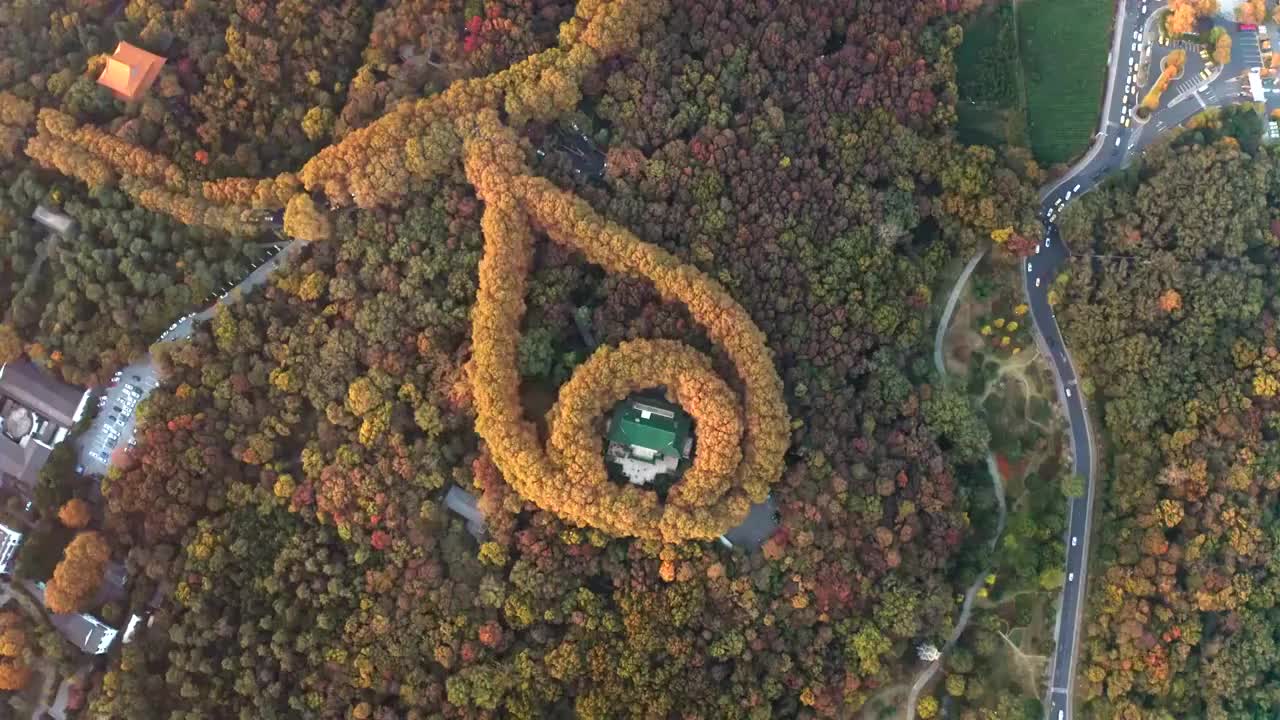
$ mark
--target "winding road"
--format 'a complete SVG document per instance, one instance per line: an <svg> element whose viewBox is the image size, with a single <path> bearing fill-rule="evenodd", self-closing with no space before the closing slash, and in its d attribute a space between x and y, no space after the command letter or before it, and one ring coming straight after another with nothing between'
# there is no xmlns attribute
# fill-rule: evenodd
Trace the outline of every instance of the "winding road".
<svg viewBox="0 0 1280 720"><path fill-rule="evenodd" d="M1037 254L1027 257L1023 283L1041 350L1052 360L1061 407L1065 408L1070 427L1071 450L1075 472L1084 478L1085 495L1069 500L1065 569L1067 575L1055 628L1056 648L1051 662L1046 711L1046 720L1070 720L1073 716L1074 681L1086 587L1097 452L1086 404L1078 385L1078 374L1065 345L1047 293L1070 254L1054 221L1067 203L1094 188L1100 181L1162 135L1207 108L1241 101L1242 80L1259 57L1257 33L1229 25L1234 47L1233 60L1192 91L1186 91L1155 112L1145 124L1124 120L1157 73L1159 59L1172 48L1157 45L1158 25L1153 16L1167 4L1156 0L1120 0L1114 25L1106 94L1099 131L1091 148L1065 175L1041 189L1041 217L1045 226L1045 239ZM1145 84L1130 86L1130 78L1145 63L1150 64ZM1268 90L1267 109L1279 103Z"/></svg>
<svg viewBox="0 0 1280 720"><path fill-rule="evenodd" d="M1197 86L1184 82L1171 91L1164 104L1143 124L1131 118L1133 109L1159 73L1159 60L1177 44L1160 45L1157 14L1168 5L1164 0L1118 0L1114 24L1104 103L1093 145L1063 176L1040 189L1041 215L1046 234L1037 254L1027 257L1023 282L1040 349L1052 362L1059 399L1069 421L1071 453L1075 472L1084 478L1085 495L1069 500L1065 566L1066 578L1055 628L1056 645L1049 672L1049 686L1045 706L1047 720L1069 720L1073 717L1074 681L1086 587L1097 459L1095 441L1086 404L1078 385L1078 374L1063 339L1047 294L1070 254L1054 221L1069 202L1085 193L1163 135L1208 108L1246 101L1248 74L1261 63L1258 34L1216 16L1212 22L1227 29L1233 40L1232 59ZM1280 90L1266 88L1265 108L1268 113L1280 106ZM1197 72L1205 66L1194 46L1188 50L1188 72ZM1275 37L1276 24L1265 24Z"/></svg>

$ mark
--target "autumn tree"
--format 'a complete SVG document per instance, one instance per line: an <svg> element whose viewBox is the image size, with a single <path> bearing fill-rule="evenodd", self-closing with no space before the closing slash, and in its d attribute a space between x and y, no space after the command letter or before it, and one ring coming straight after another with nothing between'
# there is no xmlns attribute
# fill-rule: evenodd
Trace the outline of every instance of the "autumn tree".
<svg viewBox="0 0 1280 720"><path fill-rule="evenodd" d="M23 627L26 621L19 613L11 611L0 612L0 690L15 691L23 689L30 680L32 672L27 661L31 651L28 631Z"/></svg>
<svg viewBox="0 0 1280 720"><path fill-rule="evenodd" d="M1166 33L1175 36L1194 32L1196 22L1199 18L1211 16L1218 11L1218 0L1171 0L1168 4L1164 22Z"/></svg>
<svg viewBox="0 0 1280 720"><path fill-rule="evenodd" d="M87 526L92 518L92 512L90 506L85 501L78 498L73 498L65 503L58 511L58 518L66 528L78 530Z"/></svg>
<svg viewBox="0 0 1280 720"><path fill-rule="evenodd" d="M86 531L77 535L66 548L63 559L57 566L45 589L45 603L49 610L56 613L66 613L84 610L100 588L110 555L110 550L104 537L96 531Z"/></svg>
<svg viewBox="0 0 1280 720"><path fill-rule="evenodd" d="M328 239L332 233L332 224L325 212L316 206L310 196L304 193L295 194L288 202L284 219L284 232L294 238L308 242L316 242Z"/></svg>

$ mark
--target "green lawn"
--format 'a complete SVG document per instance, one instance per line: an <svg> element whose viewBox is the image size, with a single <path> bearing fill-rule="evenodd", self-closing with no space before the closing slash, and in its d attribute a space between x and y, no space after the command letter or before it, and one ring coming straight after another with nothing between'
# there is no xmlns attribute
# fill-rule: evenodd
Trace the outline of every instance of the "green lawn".
<svg viewBox="0 0 1280 720"><path fill-rule="evenodd" d="M1100 108L1105 88L1107 54L1110 48L1113 5L1110 0L1022 0L1017 9L1019 41L1025 80L1029 140L1034 155L1043 166L1070 161L1086 149L1098 125Z"/></svg>
<svg viewBox="0 0 1280 720"><path fill-rule="evenodd" d="M997 146L1008 143L1018 145L1025 145L1025 122L1014 12L1011 4L1004 3L996 7L989 7L977 14L964 29L964 42L956 51L957 83L960 98L957 107L957 135L964 143Z"/></svg>

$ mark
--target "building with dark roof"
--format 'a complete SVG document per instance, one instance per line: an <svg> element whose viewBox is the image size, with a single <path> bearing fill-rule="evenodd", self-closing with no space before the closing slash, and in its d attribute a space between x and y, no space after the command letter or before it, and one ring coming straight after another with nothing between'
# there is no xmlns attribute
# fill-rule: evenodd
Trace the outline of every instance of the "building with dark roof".
<svg viewBox="0 0 1280 720"><path fill-rule="evenodd" d="M0 395L12 398L38 414L68 428L74 425L83 413L89 393L86 389L69 385L54 378L28 361L22 361L0 365Z"/></svg>
<svg viewBox="0 0 1280 720"><path fill-rule="evenodd" d="M53 447L64 439L85 411L90 394L88 390L71 386L54 379L28 361L0 365L0 484L29 493L34 489L39 470L46 462Z"/></svg>

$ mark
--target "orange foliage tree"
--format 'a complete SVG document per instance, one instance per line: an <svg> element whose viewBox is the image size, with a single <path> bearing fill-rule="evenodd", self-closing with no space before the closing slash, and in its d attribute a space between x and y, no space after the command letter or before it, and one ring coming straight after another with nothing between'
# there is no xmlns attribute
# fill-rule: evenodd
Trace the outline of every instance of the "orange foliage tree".
<svg viewBox="0 0 1280 720"><path fill-rule="evenodd" d="M1141 106L1149 111L1154 111L1158 106L1160 97L1172 81L1181 71L1185 64L1185 50L1179 49L1169 52L1164 61L1164 67L1159 77L1142 101Z"/></svg>
<svg viewBox="0 0 1280 720"><path fill-rule="evenodd" d="M84 609L100 588L110 553L106 540L96 530L78 534L66 548L63 559L58 564L45 589L45 604L48 609L56 613L78 612Z"/></svg>
<svg viewBox="0 0 1280 720"><path fill-rule="evenodd" d="M73 498L65 503L59 510L58 515L60 522L69 529L81 529L87 526L91 520L92 514L90 507L85 501L78 498Z"/></svg>
<svg viewBox="0 0 1280 720"><path fill-rule="evenodd" d="M1240 5L1236 7L1236 15L1238 22L1255 24L1265 22L1267 18L1266 9L1266 0L1246 0Z"/></svg>
<svg viewBox="0 0 1280 720"><path fill-rule="evenodd" d="M0 612L0 690L7 691L20 690L26 686L32 674L27 662L27 656L30 650L29 636L22 626L23 617L14 611Z"/></svg>
<svg viewBox="0 0 1280 720"><path fill-rule="evenodd" d="M587 203L526 172L516 134L499 122L493 109L458 120L467 175L486 205L481 221L487 245L480 266L478 299L473 314L473 378L478 432L488 443L494 461L519 494L577 524L595 526L611 533L671 541L718 536L745 516L751 502L763 500L771 483L780 476L790 428L780 382L764 337L744 310L716 282L657 247L641 241L625 229L598 216ZM692 348L670 341L638 341L600 350L575 370L549 417L550 437L546 453L538 444L535 429L522 418L516 357L535 225L555 241L579 251L591 262L610 270L648 278L665 300L682 302L735 365L743 396L742 404L712 371L710 360ZM610 406L633 391L662 384L693 415L700 449L693 465L663 503L646 490L609 483L603 463L599 419Z"/></svg>
<svg viewBox="0 0 1280 720"><path fill-rule="evenodd" d="M1194 32L1196 22L1199 18L1211 15L1218 11L1218 0L1169 0L1165 25L1166 32L1170 35L1179 35Z"/></svg>
<svg viewBox="0 0 1280 720"><path fill-rule="evenodd" d="M1180 308L1182 303L1180 293L1176 290L1171 288L1160 294L1158 302L1159 308L1166 313L1172 312Z"/></svg>

